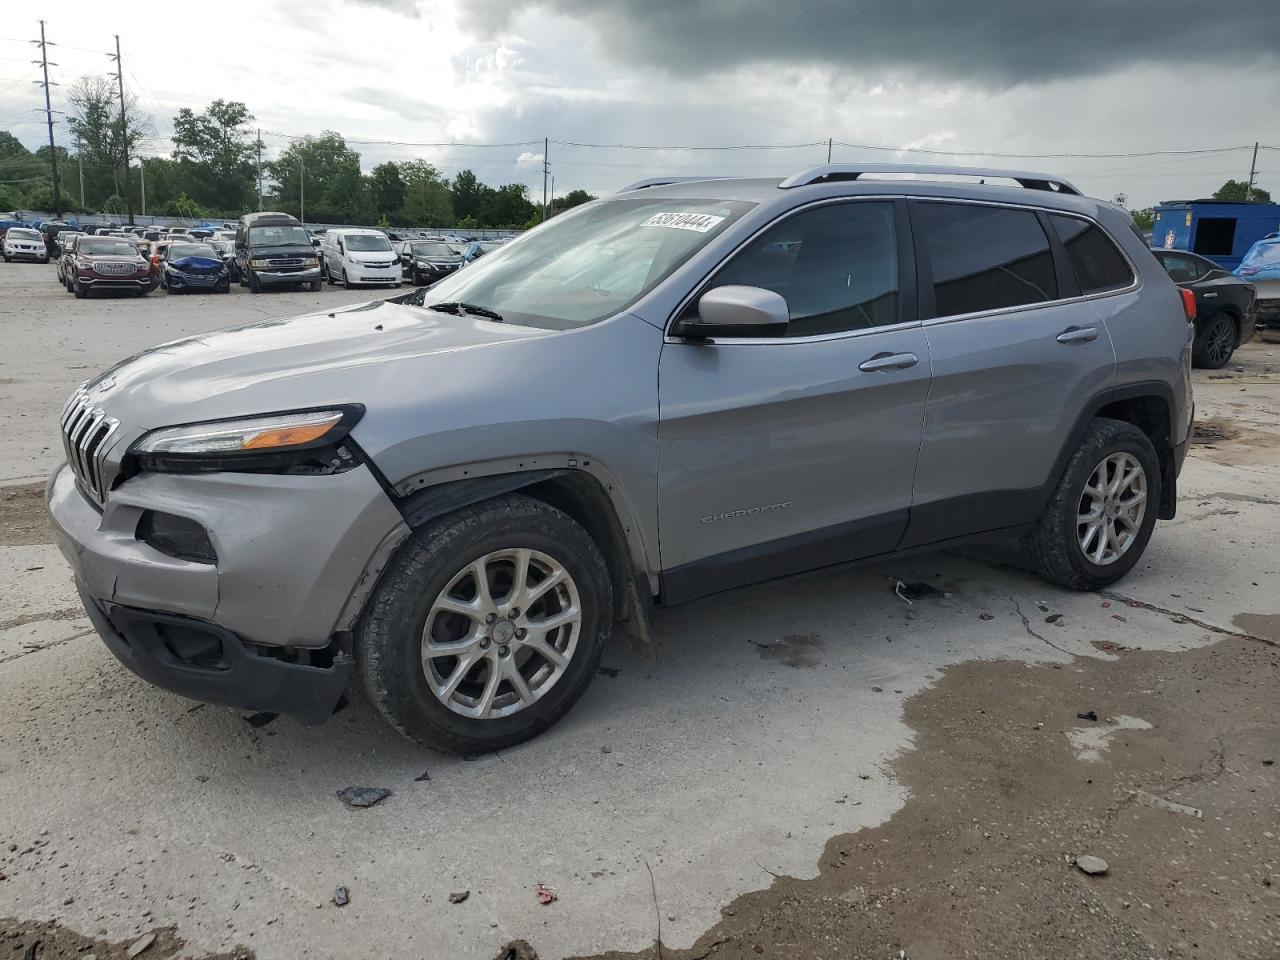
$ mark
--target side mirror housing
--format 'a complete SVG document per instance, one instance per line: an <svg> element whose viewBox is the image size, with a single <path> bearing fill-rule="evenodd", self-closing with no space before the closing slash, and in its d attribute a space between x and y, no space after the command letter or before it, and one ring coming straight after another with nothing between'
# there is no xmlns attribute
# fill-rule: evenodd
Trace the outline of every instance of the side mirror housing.
<svg viewBox="0 0 1280 960"><path fill-rule="evenodd" d="M757 287L737 285L727 285L709 290L700 297L697 303L697 315L680 321L673 332L680 336L703 338L728 337L766 337L784 335L789 323L789 310L785 298L776 292Z"/></svg>

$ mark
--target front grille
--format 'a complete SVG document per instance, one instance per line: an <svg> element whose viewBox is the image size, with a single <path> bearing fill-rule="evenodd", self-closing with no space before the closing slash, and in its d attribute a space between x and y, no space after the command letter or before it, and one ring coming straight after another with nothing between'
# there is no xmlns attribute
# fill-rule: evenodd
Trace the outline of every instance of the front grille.
<svg viewBox="0 0 1280 960"><path fill-rule="evenodd" d="M393 266L393 262L376 262L378 263L371 262L363 264L366 268L373 269L388 269Z"/></svg>
<svg viewBox="0 0 1280 960"><path fill-rule="evenodd" d="M269 259L267 262L269 267L274 268L301 267L304 261L300 258L278 258L276 259Z"/></svg>
<svg viewBox="0 0 1280 960"><path fill-rule="evenodd" d="M93 271L102 275L118 276L132 274L138 271L138 264L125 262L95 262L92 266Z"/></svg>
<svg viewBox="0 0 1280 960"><path fill-rule="evenodd" d="M99 504L103 503L107 493L102 468L109 439L119 426L118 420L106 416L102 409L94 406L82 386L72 396L64 410L61 420L61 431L67 460L82 490Z"/></svg>

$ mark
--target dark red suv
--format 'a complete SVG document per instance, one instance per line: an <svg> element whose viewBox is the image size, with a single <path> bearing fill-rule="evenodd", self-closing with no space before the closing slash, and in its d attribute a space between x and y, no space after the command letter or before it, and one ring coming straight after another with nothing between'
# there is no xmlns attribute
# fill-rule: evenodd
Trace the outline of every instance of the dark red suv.
<svg viewBox="0 0 1280 960"><path fill-rule="evenodd" d="M92 290L126 290L141 296L151 291L151 264L139 252L136 246L127 239L114 237L91 237L79 237L71 255L70 269L64 270L67 287L78 298L84 298Z"/></svg>

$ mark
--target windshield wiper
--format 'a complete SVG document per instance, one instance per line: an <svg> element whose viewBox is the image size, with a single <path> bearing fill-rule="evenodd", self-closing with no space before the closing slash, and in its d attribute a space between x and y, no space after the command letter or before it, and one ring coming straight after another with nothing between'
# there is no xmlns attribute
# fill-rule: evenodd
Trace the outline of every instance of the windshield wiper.
<svg viewBox="0 0 1280 960"><path fill-rule="evenodd" d="M498 322L504 322L504 318L501 314L486 307L459 301L449 301L430 305L428 309L460 316L467 313L477 315Z"/></svg>

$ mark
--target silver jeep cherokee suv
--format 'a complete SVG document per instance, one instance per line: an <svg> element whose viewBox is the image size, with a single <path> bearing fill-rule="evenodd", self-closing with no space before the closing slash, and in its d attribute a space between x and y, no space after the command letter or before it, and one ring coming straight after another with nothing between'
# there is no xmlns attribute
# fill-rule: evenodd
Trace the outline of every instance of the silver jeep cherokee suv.
<svg viewBox="0 0 1280 960"><path fill-rule="evenodd" d="M1123 212L1050 175L960 168L824 165L787 178L645 182L557 217L435 286L403 298L247 325L167 343L122 362L77 390L61 418L67 461L48 482L48 507L90 616L111 651L139 676L185 696L319 722L335 710L354 675L394 727L429 745L470 752L514 743L548 728L584 693L615 622L644 631L648 610L773 577L997 531L1022 539L1029 563L1051 582L1083 590L1110 584L1135 566L1158 518L1171 518L1192 416L1189 374L1193 330L1185 301Z"/></svg>

